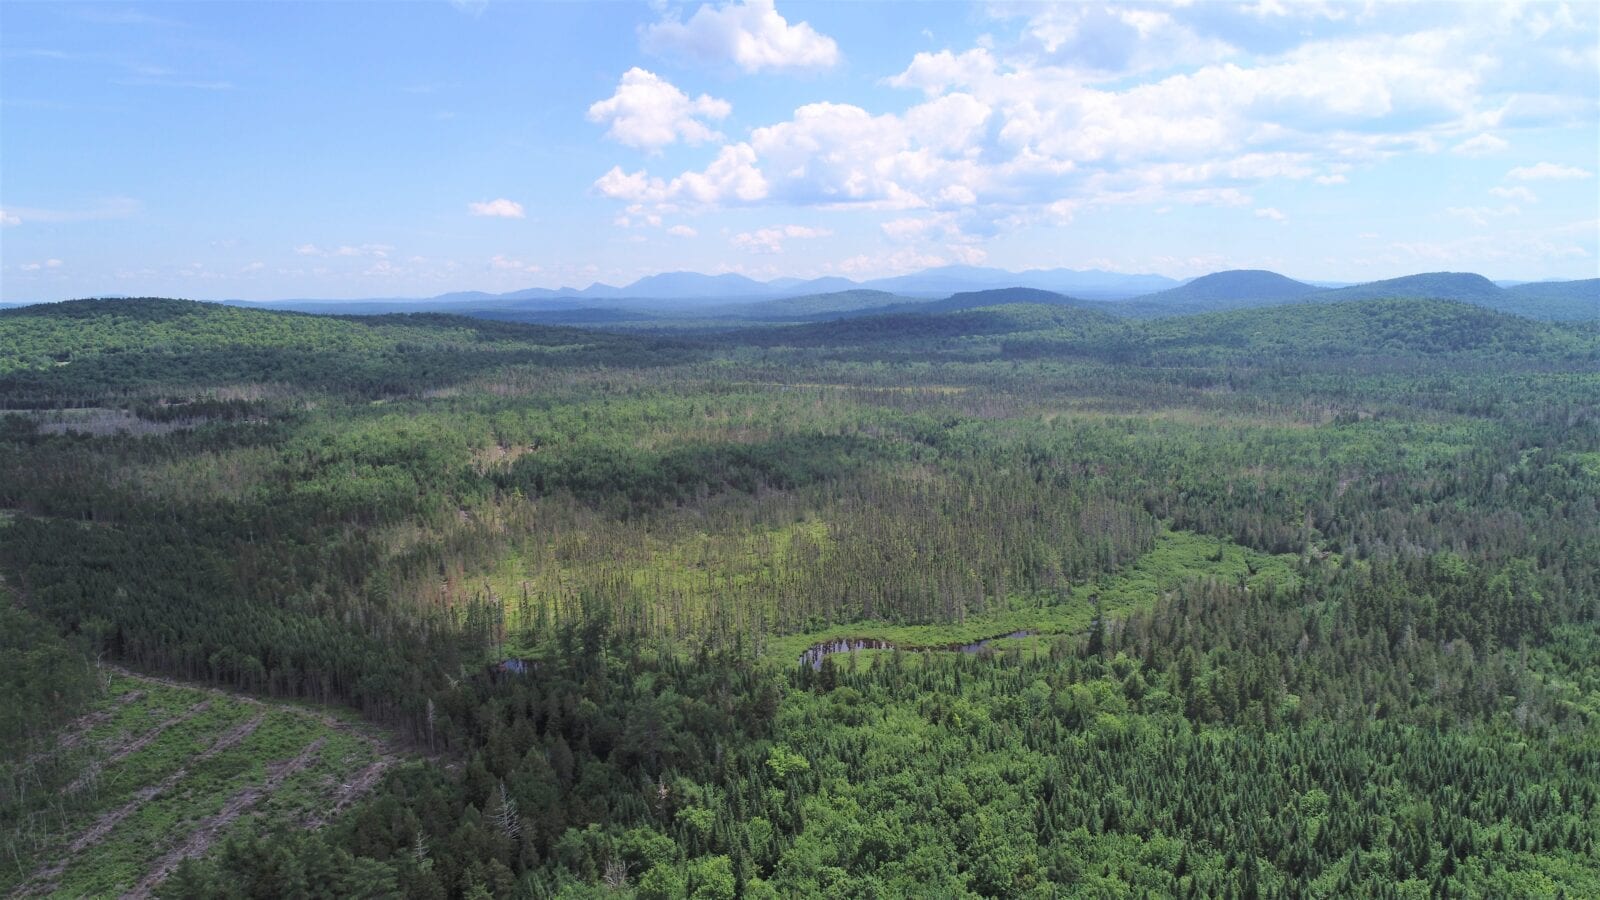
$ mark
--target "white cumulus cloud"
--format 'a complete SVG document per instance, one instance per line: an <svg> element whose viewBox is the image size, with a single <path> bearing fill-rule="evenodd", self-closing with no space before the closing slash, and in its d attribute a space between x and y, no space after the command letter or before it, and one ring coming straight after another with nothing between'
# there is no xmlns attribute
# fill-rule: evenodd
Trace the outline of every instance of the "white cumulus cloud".
<svg viewBox="0 0 1600 900"><path fill-rule="evenodd" d="M812 239L830 236L832 232L827 229L798 225L784 225L740 233L731 238L731 243L735 246L753 253L774 254L782 253L785 239Z"/></svg>
<svg viewBox="0 0 1600 900"><path fill-rule="evenodd" d="M72 209L20 207L13 206L0 210L0 225L13 226L24 223L74 223L126 218L133 216L139 209L139 203L131 198L119 197L105 200L93 207Z"/></svg>
<svg viewBox="0 0 1600 900"><path fill-rule="evenodd" d="M612 97L596 102L589 107L587 115L590 122L608 125L607 137L629 146L653 150L680 141L696 144L723 139L722 135L705 124L702 119L720 120L731 114L731 105L726 101L703 94L693 99L673 85L650 71L635 66L623 75Z"/></svg>
<svg viewBox="0 0 1600 900"><path fill-rule="evenodd" d="M931 96L940 94L953 86L973 84L996 69L996 62L989 50L979 47L957 55L947 49L935 53L919 52L905 71L886 79L886 83L894 87L920 89Z"/></svg>
<svg viewBox="0 0 1600 900"><path fill-rule="evenodd" d="M1485 132L1456 144L1452 149L1457 154L1472 157L1488 156L1506 149L1510 146L1508 141L1492 134Z"/></svg>
<svg viewBox="0 0 1600 900"><path fill-rule="evenodd" d="M709 206L726 204L751 203L764 199L768 194L768 184L760 170L755 167L755 153L748 143L723 146L716 159L704 171L684 173L668 182L659 178L653 178L643 171L627 173L616 165L596 181L594 186L603 196L635 203L665 204L682 201Z"/></svg>
<svg viewBox="0 0 1600 900"><path fill-rule="evenodd" d="M473 216L485 217L524 218L524 208L520 203L504 198L499 198L491 201L473 202L468 204L470 212Z"/></svg>
<svg viewBox="0 0 1600 900"><path fill-rule="evenodd" d="M332 250L325 250L313 244L308 243L296 246L295 251L298 255L320 257L324 258L337 257L351 258L364 257L379 259L387 258L395 248L390 245L375 243L363 244L359 246L342 245Z"/></svg>
<svg viewBox="0 0 1600 900"><path fill-rule="evenodd" d="M987 260L988 253L980 247L968 244L952 244L945 247L945 252L954 262L968 266L978 265Z"/></svg>
<svg viewBox="0 0 1600 900"><path fill-rule="evenodd" d="M906 241L920 238L930 230L940 224L934 217L905 217L888 221L881 224L881 229L886 236L897 241Z"/></svg>
<svg viewBox="0 0 1600 900"><path fill-rule="evenodd" d="M1545 162L1541 162L1532 166L1512 168L1507 174L1508 179L1527 181L1536 180L1576 180L1591 178L1593 173L1582 168Z"/></svg>
<svg viewBox="0 0 1600 900"><path fill-rule="evenodd" d="M947 265L951 260L944 256L926 252L913 247L905 247L888 254L861 254L842 260L836 267L840 272L857 277L873 277L902 273Z"/></svg>
<svg viewBox="0 0 1600 900"><path fill-rule="evenodd" d="M983 240L1022 228L1092 223L1097 212L1116 206L1218 205L1280 223L1291 218L1251 196L1260 187L1284 184L1367 187L1365 174L1396 159L1428 160L1445 167L1510 150L1509 130L1564 123L1591 106L1592 85L1561 75L1533 91L1551 49L1516 31L1540 14L1536 8L1508 8L1479 16L1443 6L1416 15L1340 5L1268 4L1255 13L1209 5L1125 3L1104 7L995 5L991 16L1024 19L1021 38L982 36L970 46L922 52L880 83L918 93L885 103L826 95L716 145L714 158L660 172L614 166L593 183L597 193L630 206L628 217L751 205L891 212L880 236L904 255L851 264L878 272L915 259L962 260L975 257ZM755 70L771 66L754 50L740 58L728 24L780 17L770 4L704 5L692 16L646 28L646 45ZM1588 168L1546 162L1510 170L1506 183L1593 178ZM1474 220L1515 216L1513 204L1533 203L1525 188L1505 187L1492 206L1451 208L1451 214ZM785 235L755 228L732 239L753 252L781 252ZM1540 40L1580 44L1595 22L1591 16L1569 27L1556 22ZM1269 25L1234 28L1241 17ZM714 118L689 114L706 131Z"/></svg>
<svg viewBox="0 0 1600 900"><path fill-rule="evenodd" d="M892 210L982 208L996 219L1066 220L1055 205L1066 200L1074 214L1094 205L1181 202L1239 205L1249 202L1242 186L1286 179L1343 185L1351 168L1437 143L1424 129L1449 126L1474 113L1478 77L1463 66L1460 39L1448 30L1315 42L1248 64L1215 62L1214 47L1187 57L1192 70L1135 83L1096 84L1078 66L1042 64L1038 58L1001 54L988 47L919 54L886 84L922 90L924 99L897 112L875 113L854 104L823 101L800 106L788 119L752 129L747 142L725 146L712 168L667 179L615 168L595 184L600 193L631 202L729 202L729 191L703 187L736 164L746 189L738 198L801 206ZM1130 33L1178 32L1164 14L1151 17L1120 10L1116 27ZM1072 43L1064 31L1037 44L1043 52ZM1078 27L1059 15L1055 25Z"/></svg>
<svg viewBox="0 0 1600 900"><path fill-rule="evenodd" d="M1065 3L1032 5L1025 30L1025 49L1039 53L1055 64L1097 74L1114 75L1219 61L1235 54L1236 50L1224 41L1200 35L1168 12L1126 4Z"/></svg>
<svg viewBox="0 0 1600 900"><path fill-rule="evenodd" d="M1491 188L1489 194L1502 199L1527 203L1536 203L1539 197L1530 189L1521 185L1509 187L1499 186Z"/></svg>
<svg viewBox="0 0 1600 900"><path fill-rule="evenodd" d="M1491 219L1520 214L1520 209L1514 205L1508 204L1502 208L1480 207L1450 207L1445 210L1450 215L1458 217L1479 226L1487 226Z"/></svg>
<svg viewBox="0 0 1600 900"><path fill-rule="evenodd" d="M732 63L748 73L766 69L822 69L834 66L840 57L836 41L818 32L805 22L790 24L775 8L773 0L750 0L717 6L702 5L686 23L668 19L650 26L643 33L644 47L651 52L714 64Z"/></svg>
<svg viewBox="0 0 1600 900"><path fill-rule="evenodd" d="M490 257L489 264L492 269L503 271L517 271L535 273L541 271L541 267L534 264L529 264L517 259L509 258L501 253Z"/></svg>

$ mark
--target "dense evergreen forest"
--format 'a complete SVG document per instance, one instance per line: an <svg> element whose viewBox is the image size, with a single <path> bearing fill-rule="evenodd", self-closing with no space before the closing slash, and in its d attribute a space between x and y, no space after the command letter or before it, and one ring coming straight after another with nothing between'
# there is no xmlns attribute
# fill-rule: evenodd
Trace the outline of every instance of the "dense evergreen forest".
<svg viewBox="0 0 1600 900"><path fill-rule="evenodd" d="M8 700L0 709L0 890L25 881L51 793L78 776L40 752L101 690L91 659L263 696L347 707L401 735L417 756L322 829L268 829L179 866L158 890L168 897L511 897L1600 896L1600 328L1536 321L1457 302L1383 298L1139 320L1003 294L809 324L646 335L439 316L309 316L158 299L76 302L0 311L0 651ZM857 650L801 655L835 640Z"/></svg>

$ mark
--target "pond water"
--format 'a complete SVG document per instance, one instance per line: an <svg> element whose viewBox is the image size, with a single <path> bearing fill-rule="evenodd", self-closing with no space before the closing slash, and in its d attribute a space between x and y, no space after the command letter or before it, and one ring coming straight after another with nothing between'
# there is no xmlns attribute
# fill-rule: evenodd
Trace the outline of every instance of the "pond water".
<svg viewBox="0 0 1600 900"><path fill-rule="evenodd" d="M820 670L823 659L833 654L868 649L895 649L895 645L889 641L873 638L840 638L814 644L800 655L798 665L808 665L815 671ZM1032 630L1019 630L1010 633L988 637L970 643L929 646L907 646L899 649L915 652L941 651L974 654L981 652L993 641L1003 639L1016 639L1036 635Z"/></svg>

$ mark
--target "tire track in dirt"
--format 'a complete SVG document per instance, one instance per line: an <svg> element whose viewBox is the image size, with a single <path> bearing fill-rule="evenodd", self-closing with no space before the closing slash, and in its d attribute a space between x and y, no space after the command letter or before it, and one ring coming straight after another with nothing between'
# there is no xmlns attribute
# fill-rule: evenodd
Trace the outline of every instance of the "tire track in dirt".
<svg viewBox="0 0 1600 900"><path fill-rule="evenodd" d="M105 759L91 762L81 774L64 789L68 793L76 793L92 782L106 766L114 764L141 750L158 738L168 729L182 723L208 709L211 704L209 700L198 703L176 716L168 718L137 737L127 741L112 749Z"/></svg>
<svg viewBox="0 0 1600 900"><path fill-rule="evenodd" d="M87 713L74 720L50 749L38 752L27 757L24 761L24 766L30 768L47 758L55 756L65 750L72 749L82 744L92 730L100 725L110 721L117 709L143 698L147 692L140 690L133 690L125 693L118 697L109 708Z"/></svg>
<svg viewBox="0 0 1600 900"><path fill-rule="evenodd" d="M331 803L325 808L302 819L301 825L308 830L317 830L371 790L388 770L399 761L399 757L391 754L384 754L351 777L334 792Z"/></svg>
<svg viewBox="0 0 1600 900"><path fill-rule="evenodd" d="M326 743L326 738L319 737L311 742L294 757L284 762L269 764L267 777L262 783L247 787L237 792L225 802L221 810L205 819L180 843L161 857L135 887L122 895L122 900L145 900L184 860L204 855L228 826L262 799L277 791L287 779L306 768Z"/></svg>
<svg viewBox="0 0 1600 900"><path fill-rule="evenodd" d="M313 830L321 827L372 789L387 771L404 758L399 743L391 736L365 723L354 722L327 712L288 704L272 704L255 697L219 688L183 682L159 676L138 673L113 665L107 665L111 670L131 679L191 690L200 690L222 697L257 706L271 705L278 709L311 718L331 729L355 736L371 749L377 758L338 787L328 808L302 820L303 827Z"/></svg>
<svg viewBox="0 0 1600 900"><path fill-rule="evenodd" d="M146 804L169 791L190 775L186 764L170 774L162 782L139 789L127 803L102 815L70 843L57 861L37 870L13 893L14 897L34 896L52 893L60 876L75 857L104 840L117 825L141 809ZM223 733L191 762L197 763L206 760L242 741L255 731L266 718L266 713L261 713Z"/></svg>

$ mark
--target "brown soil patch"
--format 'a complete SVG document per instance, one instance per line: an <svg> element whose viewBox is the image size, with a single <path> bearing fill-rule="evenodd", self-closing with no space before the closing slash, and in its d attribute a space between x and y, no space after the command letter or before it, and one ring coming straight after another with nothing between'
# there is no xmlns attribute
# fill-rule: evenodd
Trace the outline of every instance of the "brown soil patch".
<svg viewBox="0 0 1600 900"><path fill-rule="evenodd" d="M156 797L161 796L189 776L188 766L183 766L158 783L142 788L124 805L101 815L97 820L75 838L56 862L37 870L19 887L14 896L32 896L52 893L56 881L72 858L99 843L118 825ZM243 740L256 730L265 718L265 714L261 714L223 733L204 751L196 757L195 762L208 759Z"/></svg>
<svg viewBox="0 0 1600 900"><path fill-rule="evenodd" d="M137 737L126 741L116 746L104 748L109 752L105 759L92 762L80 776L67 786L66 793L74 793L81 790L96 779L105 766L117 763L147 746L168 729L183 722L204 711L210 707L210 701L202 701L180 714L165 720Z"/></svg>
<svg viewBox="0 0 1600 900"><path fill-rule="evenodd" d="M317 738L292 759L267 765L268 777L260 784L242 789L229 798L218 812L206 818L180 843L161 857L133 889L123 894L124 900L147 898L184 860L201 856L210 850L224 830L254 805L280 788L285 780L307 767L326 743L325 738Z"/></svg>

